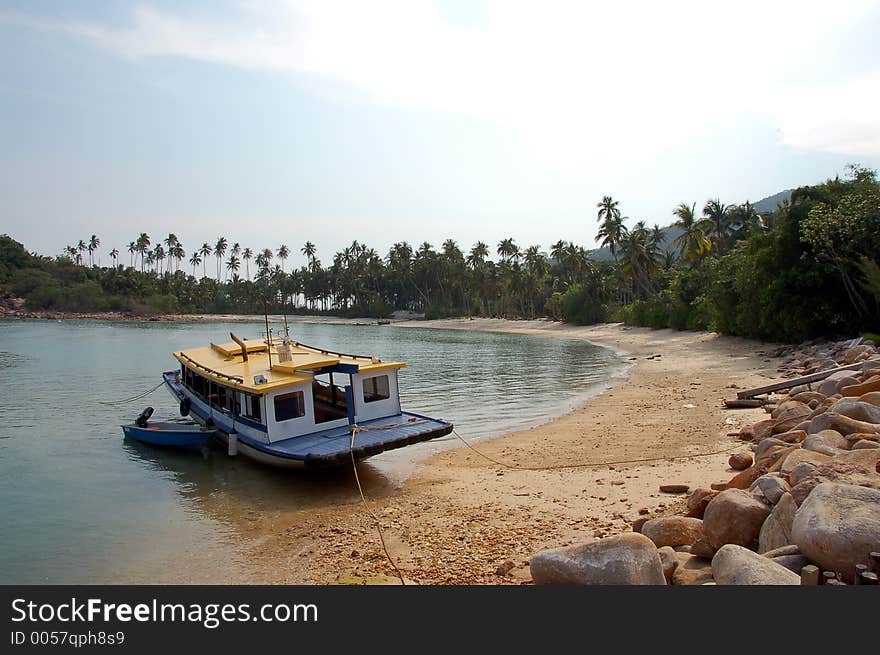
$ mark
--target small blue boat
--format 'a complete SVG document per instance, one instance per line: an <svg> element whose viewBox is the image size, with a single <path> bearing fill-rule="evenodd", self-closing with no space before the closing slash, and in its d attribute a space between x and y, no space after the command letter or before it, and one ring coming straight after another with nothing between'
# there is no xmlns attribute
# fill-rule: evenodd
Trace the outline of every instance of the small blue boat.
<svg viewBox="0 0 880 655"><path fill-rule="evenodd" d="M147 444L189 450L201 450L215 434L215 430L195 423L160 422L148 422L149 417L152 413L152 408L147 408L133 424L127 424L122 426L125 436Z"/></svg>

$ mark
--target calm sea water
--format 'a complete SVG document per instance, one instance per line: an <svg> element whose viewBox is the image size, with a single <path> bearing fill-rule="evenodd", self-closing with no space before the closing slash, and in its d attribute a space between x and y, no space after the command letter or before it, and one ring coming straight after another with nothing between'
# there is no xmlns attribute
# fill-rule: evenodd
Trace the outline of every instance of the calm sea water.
<svg viewBox="0 0 880 655"><path fill-rule="evenodd" d="M249 520L265 510L314 507L357 500L351 472L308 474L270 469L216 450L208 457L163 451L123 439L120 423L131 421L145 405L155 407L155 420L177 417L177 404L163 388L138 402L115 406L100 403L129 397L158 384L161 371L177 367L172 350L228 340L229 330L249 339L260 337L260 324L205 324L0 321L0 522L4 552L0 569L0 583L66 583L212 581L218 557L235 560ZM621 359L610 351L579 340L447 330L299 323L292 325L293 339L336 350L405 361L409 366L400 373L403 408L452 421L464 437L473 439L546 421L604 387L621 367ZM461 443L449 437L376 456L361 465L361 477L371 497L393 492L421 457Z"/></svg>

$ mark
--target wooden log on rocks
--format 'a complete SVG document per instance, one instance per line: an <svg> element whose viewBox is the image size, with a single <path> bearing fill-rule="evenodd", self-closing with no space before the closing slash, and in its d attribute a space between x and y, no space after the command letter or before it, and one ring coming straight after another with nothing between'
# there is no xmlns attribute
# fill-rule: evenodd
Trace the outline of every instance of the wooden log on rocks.
<svg viewBox="0 0 880 655"><path fill-rule="evenodd" d="M808 375L760 387L744 390L737 393L738 399L746 399L772 392L791 388L802 385L820 381L825 379L834 373L841 371L861 370L863 364L859 362L827 370L818 372Z"/></svg>

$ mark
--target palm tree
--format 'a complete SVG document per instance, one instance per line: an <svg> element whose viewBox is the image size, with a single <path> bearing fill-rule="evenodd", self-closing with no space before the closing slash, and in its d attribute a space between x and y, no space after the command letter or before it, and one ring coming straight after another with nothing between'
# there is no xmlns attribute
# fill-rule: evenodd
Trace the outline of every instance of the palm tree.
<svg viewBox="0 0 880 655"><path fill-rule="evenodd" d="M711 243L704 233L696 218L695 209L695 203L690 206L681 202L672 212L678 219L673 225L683 231L672 243L679 248L680 256L683 260L692 262L696 261L705 253L711 249Z"/></svg>
<svg viewBox="0 0 880 655"><path fill-rule="evenodd" d="M307 241L301 250L301 252L307 259L310 263L314 260L316 252L316 247L311 241Z"/></svg>
<svg viewBox="0 0 880 655"><path fill-rule="evenodd" d="M137 251L137 244L133 241L128 244L128 251L130 254L130 266L132 269L134 265L133 263L134 255Z"/></svg>
<svg viewBox="0 0 880 655"><path fill-rule="evenodd" d="M218 239L214 247L214 253L217 259L217 280L220 281L222 262L223 257L227 249L227 242L226 238L221 236Z"/></svg>
<svg viewBox="0 0 880 655"><path fill-rule="evenodd" d="M166 257L166 253L161 243L160 243L155 246L153 251L153 255L157 270L157 275L162 275L163 271L163 263Z"/></svg>
<svg viewBox="0 0 880 655"><path fill-rule="evenodd" d="M86 244L83 240L79 240L76 248L78 253L77 256L77 264L82 265L82 256L84 252L86 252L87 248L88 248Z"/></svg>
<svg viewBox="0 0 880 655"><path fill-rule="evenodd" d="M202 256L203 270L203 277L207 277L206 270L206 262L208 257L212 254L213 250L211 246L207 242L206 241L198 252Z"/></svg>
<svg viewBox="0 0 880 655"><path fill-rule="evenodd" d="M90 265L94 268L94 253L100 245L100 240L97 236L93 234L90 238L87 248L90 258Z"/></svg>
<svg viewBox="0 0 880 655"><path fill-rule="evenodd" d="M501 258L503 262L508 262L515 259L518 259L519 255L519 248L515 243L513 238L507 238L498 243L497 253Z"/></svg>
<svg viewBox="0 0 880 655"><path fill-rule="evenodd" d="M614 218L619 218L621 214L618 207L619 203L610 196L603 196L602 201L595 206L599 209L597 216L597 222L602 222Z"/></svg>
<svg viewBox="0 0 880 655"><path fill-rule="evenodd" d="M473 269L479 268L483 264L484 264L489 254L489 250L488 245L481 241L478 241L472 248L467 259L467 264Z"/></svg>
<svg viewBox="0 0 880 655"><path fill-rule="evenodd" d="M726 239L729 225L730 214L729 207L725 205L718 199L712 199L707 202L702 211L703 216L705 219L705 225L709 233L712 237L716 246L720 248L724 243Z"/></svg>
<svg viewBox="0 0 880 655"><path fill-rule="evenodd" d="M200 255L200 251L195 251L189 259L189 263L193 266L193 278L196 274L195 270L198 264L202 263L202 259Z"/></svg>
<svg viewBox="0 0 880 655"><path fill-rule="evenodd" d="M245 262L246 268L246 276L248 281L250 281L249 266L249 260L253 259L254 255L253 251L248 247L243 250L242 256Z"/></svg>
<svg viewBox="0 0 880 655"><path fill-rule="evenodd" d="M238 256L234 254L231 254L229 259L226 264L226 269L230 272L237 277L237 273L240 268L240 261Z"/></svg>
<svg viewBox="0 0 880 655"><path fill-rule="evenodd" d="M284 271L284 264L290 253L289 249L286 245L282 244L277 251L277 255L282 262L281 267L283 273Z"/></svg>
<svg viewBox="0 0 880 655"><path fill-rule="evenodd" d="M146 233L141 233L136 241L136 250L141 254L141 270L143 273L145 261L145 256L151 244L150 236Z"/></svg>
<svg viewBox="0 0 880 655"><path fill-rule="evenodd" d="M611 196L604 196L601 202L597 204L597 221L601 224L595 240L601 241L601 245L609 247L613 259L617 262L617 250L620 245L627 237L627 229L624 224L625 218L621 216L617 201L613 200Z"/></svg>
<svg viewBox="0 0 880 655"><path fill-rule="evenodd" d="M114 248L110 251L109 256L113 259L114 263L114 268L118 268L118 261L119 251L115 248Z"/></svg>

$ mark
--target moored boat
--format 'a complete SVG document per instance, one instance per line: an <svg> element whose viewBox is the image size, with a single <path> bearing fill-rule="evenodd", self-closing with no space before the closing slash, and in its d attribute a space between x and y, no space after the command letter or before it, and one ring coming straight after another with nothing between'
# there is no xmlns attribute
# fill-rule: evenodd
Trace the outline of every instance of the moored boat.
<svg viewBox="0 0 880 655"><path fill-rule="evenodd" d="M189 450L201 450L209 441L215 433L215 429L196 423L162 422L149 422L149 418L152 414L152 408L148 408L131 424L122 425L125 436L150 445L168 447Z"/></svg>
<svg viewBox="0 0 880 655"><path fill-rule="evenodd" d="M386 362L376 357L344 354L291 341L289 337L257 340L243 340L230 333L233 342L181 350L173 353L181 368L162 374L167 388L179 402L181 412L214 429L217 437L226 444L230 455L241 454L263 463L285 467L329 467L342 465L380 453L449 434L454 427L450 422L404 411L400 405L397 373L406 364L402 362Z"/></svg>

